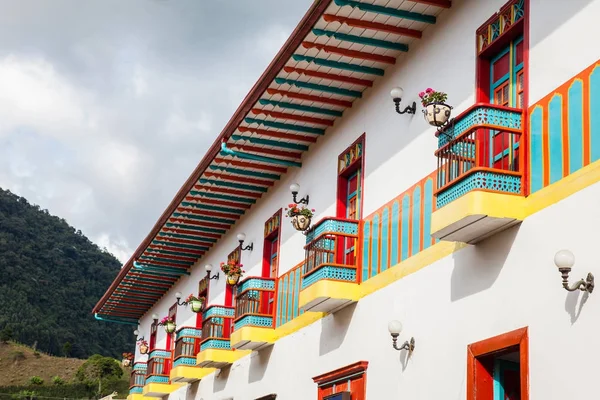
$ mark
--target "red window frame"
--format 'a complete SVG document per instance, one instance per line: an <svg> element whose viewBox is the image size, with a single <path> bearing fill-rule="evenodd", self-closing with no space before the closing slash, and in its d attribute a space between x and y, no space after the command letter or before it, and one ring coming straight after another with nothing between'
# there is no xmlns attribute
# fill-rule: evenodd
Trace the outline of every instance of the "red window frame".
<svg viewBox="0 0 600 400"><path fill-rule="evenodd" d="M334 394L342 392L351 392L351 400L366 400L366 372L368 365L368 361L359 361L359 362L346 366L324 374L314 377L313 380L318 386L318 400L323 400Z"/></svg>
<svg viewBox="0 0 600 400"><path fill-rule="evenodd" d="M493 377L491 373L492 368L489 364L489 355L518 347L519 351L520 375L520 400L529 400L529 391L528 374L529 370L528 349L528 328L526 327L471 344L467 348L467 400L494 400L494 395L493 391L494 381Z"/></svg>
<svg viewBox="0 0 600 400"><path fill-rule="evenodd" d="M149 351L152 352L155 348L156 344L157 332L157 322L153 321L150 328L150 332Z"/></svg>

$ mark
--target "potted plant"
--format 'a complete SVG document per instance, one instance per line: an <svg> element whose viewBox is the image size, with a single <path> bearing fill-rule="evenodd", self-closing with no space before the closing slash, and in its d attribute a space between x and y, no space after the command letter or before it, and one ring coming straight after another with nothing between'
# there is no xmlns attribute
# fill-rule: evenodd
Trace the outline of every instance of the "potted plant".
<svg viewBox="0 0 600 400"><path fill-rule="evenodd" d="M174 320L172 316L166 316L157 324L164 326L165 331L169 334L173 333L176 329L176 325Z"/></svg>
<svg viewBox="0 0 600 400"><path fill-rule="evenodd" d="M422 104L424 108L423 111L426 121L431 125L437 127L443 126L447 123L450 116L452 107L444 103L447 99L447 94L443 92L435 90L431 88L428 88L419 94Z"/></svg>
<svg viewBox="0 0 600 400"><path fill-rule="evenodd" d="M139 348L140 354L147 354L149 349L148 342L145 340L140 340L139 343Z"/></svg>
<svg viewBox="0 0 600 400"><path fill-rule="evenodd" d="M314 209L310 209L303 205L291 203L285 210L286 212L286 216L292 218L291 222L295 229L302 232L306 231L310 227L311 221L315 211Z"/></svg>
<svg viewBox="0 0 600 400"><path fill-rule="evenodd" d="M242 269L243 265L236 262L230 262L226 263L222 262L220 265L221 269L226 275L227 279L227 283L232 286L237 284L240 278L245 271Z"/></svg>
<svg viewBox="0 0 600 400"><path fill-rule="evenodd" d="M132 353L126 352L121 354L123 355L122 363L123 368L124 367L128 367L130 366L133 359L134 359L134 355Z"/></svg>
<svg viewBox="0 0 600 400"><path fill-rule="evenodd" d="M198 313L202 311L204 307L206 300L206 298L202 296L197 297L192 294L190 294L183 304L188 305L190 305L192 310L194 313Z"/></svg>

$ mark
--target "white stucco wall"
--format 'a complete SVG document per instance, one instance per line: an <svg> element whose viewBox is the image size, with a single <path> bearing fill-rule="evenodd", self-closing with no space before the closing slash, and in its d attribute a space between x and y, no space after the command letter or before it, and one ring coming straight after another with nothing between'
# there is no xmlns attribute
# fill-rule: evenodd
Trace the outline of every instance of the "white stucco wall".
<svg viewBox="0 0 600 400"><path fill-rule="evenodd" d="M284 399L316 398L316 386L310 377L362 360L369 361L367 395L371 399L394 397L421 399L445 398L465 399L467 344L525 326L530 326L530 369L531 399L560 399L572 394L574 380L563 379L566 367L581 382L592 382L593 368L586 368L600 351L592 317L594 294L579 313L579 294L568 294L560 287L560 276L551 262L555 252L564 246L573 249L579 261L572 278L582 277L595 265L593 224L600 216L595 200L600 193L598 184L527 219L522 225L474 247L466 248L361 300L360 302L278 341L272 348L241 359L230 368L171 394L170 399L187 397L197 399L251 399L274 392ZM346 112L304 156L302 169L292 169L195 265L190 276L182 278L141 320L140 332L149 340L150 314L166 315L179 290L184 297L197 291L198 281L205 276L203 265L213 264L213 274L237 244L236 233L247 233L246 243L254 242L254 251L241 254L247 276L260 275L264 223L277 209L286 207L291 197L287 188L295 181L301 184L300 197L310 193L310 207L317 209L315 220L335 214L337 155L366 131L364 206L366 216L435 169L433 129L424 123L417 94L428 86L447 92L456 115L473 104L475 83L475 30L506 2L502 0L454 0L452 5L395 66ZM574 0L570 2L531 0L530 104L599 58L593 34L600 26L591 20L600 13L600 0ZM280 275L304 259L304 236L294 230L288 220L283 217L279 265ZM400 319L405 327L400 342L414 335L418 347L406 366L392 347L386 324L392 319ZM403 104L417 100L417 115L396 115L388 90L398 84L406 90ZM223 304L226 280L211 280L209 304ZM187 307L177 309L177 326L194 326L196 317ZM166 334L159 328L156 348L164 348Z"/></svg>

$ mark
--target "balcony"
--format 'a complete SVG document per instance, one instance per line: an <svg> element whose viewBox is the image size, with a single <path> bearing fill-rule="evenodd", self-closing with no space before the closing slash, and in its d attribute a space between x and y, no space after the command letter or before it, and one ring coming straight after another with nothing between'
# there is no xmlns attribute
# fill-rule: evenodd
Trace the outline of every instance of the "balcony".
<svg viewBox="0 0 600 400"><path fill-rule="evenodd" d="M147 364L144 362L138 362L134 363L130 377L129 391L128 400L139 400L144 395L142 395L146 377Z"/></svg>
<svg viewBox="0 0 600 400"><path fill-rule="evenodd" d="M359 280L357 264L359 247L358 235L359 221L334 218L325 218L308 231L306 236L305 257L299 299L299 306L301 310L315 312L332 312L342 308L358 300L359 296Z"/></svg>
<svg viewBox="0 0 600 400"><path fill-rule="evenodd" d="M147 365L145 383L142 392L145 397L161 397L166 395L177 389L179 385L171 385L169 381L170 380L171 360L171 351L155 349L150 352Z"/></svg>
<svg viewBox="0 0 600 400"><path fill-rule="evenodd" d="M230 344L230 336L233 326L234 315L235 311L233 307L218 306L214 305L209 307L203 312L202 337L200 351L197 356L197 361L196 365L203 368L215 368L219 369L231 364L235 361L248 353L243 351L233 351Z"/></svg>
<svg viewBox="0 0 600 400"><path fill-rule="evenodd" d="M270 345L275 342L274 318L275 284L275 280L272 278L249 277L240 282L237 288L234 325L234 330L231 336L231 346L236 349L245 350L257 350Z"/></svg>
<svg viewBox="0 0 600 400"><path fill-rule="evenodd" d="M523 110L488 104L476 104L451 121L438 136L438 149L435 153L438 161L436 196L436 210L432 213L431 230L432 237L442 240L474 244L494 234L521 222L523 218L524 188L523 178L525 150L521 148Z"/></svg>
<svg viewBox="0 0 600 400"><path fill-rule="evenodd" d="M212 369L196 368L196 356L200 349L201 333L201 329L190 327L182 327L176 333L176 337L173 367L170 372L170 378L171 382L184 383L189 383L197 381L201 379L212 372Z"/></svg>

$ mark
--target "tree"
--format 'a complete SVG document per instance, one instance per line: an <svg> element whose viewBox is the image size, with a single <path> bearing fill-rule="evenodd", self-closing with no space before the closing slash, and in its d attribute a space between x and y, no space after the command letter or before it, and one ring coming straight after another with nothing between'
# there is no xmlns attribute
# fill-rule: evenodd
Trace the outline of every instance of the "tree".
<svg viewBox="0 0 600 400"><path fill-rule="evenodd" d="M13 333L11 328L10 327L6 327L1 331L0 332L0 342L2 343L6 343L11 340L13 339Z"/></svg>
<svg viewBox="0 0 600 400"><path fill-rule="evenodd" d="M102 356L97 354L90 357L78 370L76 374L76 380L89 385L98 385L98 394L102 393L102 381L118 379L124 374L118 361L112 358Z"/></svg>
<svg viewBox="0 0 600 400"><path fill-rule="evenodd" d="M71 355L72 347L71 343L69 342L65 342L63 346L63 353L65 357L69 357Z"/></svg>

